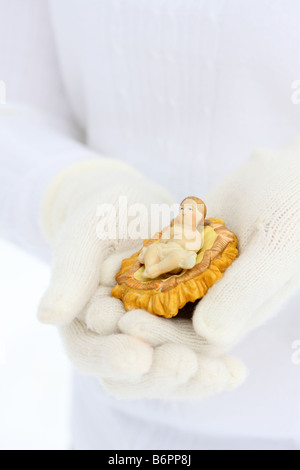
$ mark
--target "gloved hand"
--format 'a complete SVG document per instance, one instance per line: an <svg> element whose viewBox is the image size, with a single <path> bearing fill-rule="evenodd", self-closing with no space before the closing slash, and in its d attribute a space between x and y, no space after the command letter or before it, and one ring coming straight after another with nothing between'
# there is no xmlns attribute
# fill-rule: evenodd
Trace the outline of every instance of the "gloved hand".
<svg viewBox="0 0 300 470"><path fill-rule="evenodd" d="M172 203L171 197L165 190L144 178L140 173L121 163L104 159L95 159L72 165L56 176L47 189L42 202L42 226L46 237L53 248L53 257L52 276L50 286L42 300L39 311L39 317L42 322L60 325L69 323L77 317L101 283L101 277L107 283L107 272L111 270L111 262L106 266L106 259L115 252L135 249L142 242L127 235L127 229L122 222L127 222L126 210L136 204L140 204L148 208L155 203ZM141 225L148 223L148 214L145 219L140 221ZM125 229L125 233L118 233Z"/></svg>
<svg viewBox="0 0 300 470"><path fill-rule="evenodd" d="M300 137L280 149L258 149L244 166L239 169L206 199L211 211L224 217L228 225L239 237L240 256L221 282L212 289L196 310L193 321L196 332L206 338L208 342L217 347L227 350L240 341L249 331L265 322L277 313L282 305L300 285Z"/></svg>
<svg viewBox="0 0 300 470"><path fill-rule="evenodd" d="M201 398L238 387L245 378L247 370L239 360L228 356L216 357L210 356L205 342L195 335L191 321L175 319L171 321L163 318L159 318L141 310L125 312L123 302L110 296L111 288L101 286L78 318L61 329L62 338L71 359L79 369L98 378L106 390L118 398L159 398L178 399ZM129 328L134 318L134 336L120 331Z"/></svg>
<svg viewBox="0 0 300 470"><path fill-rule="evenodd" d="M178 319L173 322L138 311L131 311L120 319L119 326L123 333L139 337L153 347L158 347L170 342L183 343L195 351L207 352L211 356L219 356L229 350L251 330L266 321L279 311L281 305L300 285L300 138L280 150L262 149L256 151L245 165L237 170L205 198L211 216L224 218L228 227L238 235L239 241L240 256L227 271L223 279L213 286L203 300L197 305L193 317L193 323ZM189 396L188 384L181 391Z"/></svg>
<svg viewBox="0 0 300 470"><path fill-rule="evenodd" d="M102 239L97 212L98 204L109 203L116 207L120 195L127 196L129 204L143 203L148 206L152 203L164 202L171 203L171 198L160 188L152 184L126 167L115 168L103 160L76 164L57 176L46 192L42 210L44 231L53 247L54 256L51 284L40 305L39 317L42 322L59 325L64 343L71 360L82 370L99 378L105 387L118 397L178 397L187 398L186 387L190 390L190 396L200 397L237 386L244 377L246 369L237 361L231 358L211 358L201 346L201 340L192 336L190 341L189 334L194 332L190 321L189 331L181 330L180 322L172 327L168 322L169 334L167 340L159 344L160 331L152 331L156 338L156 344L145 341L135 334L129 335L120 331L120 321L127 315L137 313L155 322L156 318L145 312L132 312L127 314L121 301L110 297L110 293L122 260L140 248L141 240ZM118 226L124 214L119 213L117 218Z"/></svg>

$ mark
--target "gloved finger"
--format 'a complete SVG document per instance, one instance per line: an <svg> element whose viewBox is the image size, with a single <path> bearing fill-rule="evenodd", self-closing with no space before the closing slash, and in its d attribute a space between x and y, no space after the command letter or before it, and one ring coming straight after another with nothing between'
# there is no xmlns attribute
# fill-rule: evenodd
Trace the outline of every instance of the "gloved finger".
<svg viewBox="0 0 300 470"><path fill-rule="evenodd" d="M85 310L84 315L84 320L90 330L95 332L102 336L114 334L120 331L118 327L118 323L121 318L126 312L122 301L118 299L111 297L111 288L100 286L92 298Z"/></svg>
<svg viewBox="0 0 300 470"><path fill-rule="evenodd" d="M173 397L177 399L197 399L215 395L225 391L230 391L242 385L248 376L248 372L246 366L239 360L231 356L227 356L216 358L200 355L198 355L198 366L196 374L189 380L189 382L177 388Z"/></svg>
<svg viewBox="0 0 300 470"><path fill-rule="evenodd" d="M41 322L61 325L69 323L81 312L99 285L99 278L100 266L109 252L113 248L109 242L99 239L97 232L97 220L96 215L88 207L85 213L85 217L80 220L76 217L72 217L68 222L67 226L63 228L57 241L54 253L54 260L51 280L50 285L40 304L38 316Z"/></svg>
<svg viewBox="0 0 300 470"><path fill-rule="evenodd" d="M198 335L195 331L191 320L181 319L177 318L169 319L164 318L153 315L143 310L134 310L126 313L121 317L118 325L121 332L130 335L137 337L143 340L153 347L157 347L166 343L174 343L184 345L196 352L203 353L216 354L220 353L210 344L203 338Z"/></svg>
<svg viewBox="0 0 300 470"><path fill-rule="evenodd" d="M278 150L263 148L257 148L252 153L250 157L242 167L239 167L209 191L205 198L206 203L210 213L215 217L222 217L226 222L227 227L234 232L238 234L240 248L245 248L248 244L253 231L253 225L258 217L258 207L261 207L261 201L262 195L260 191L252 191L250 195L248 188L252 188L253 174L257 179L261 178L260 185L264 185L263 175L270 174L274 167L274 160L277 156ZM237 204L237 195L245 194L245 197L240 197ZM256 183L259 186L258 180Z"/></svg>
<svg viewBox="0 0 300 470"><path fill-rule="evenodd" d="M114 335L102 337L88 330L83 323L78 320L74 320L71 324L61 328L61 336L66 348L67 353L73 363L83 372L103 378L118 380L136 381L149 371L152 363L153 353L153 349L145 343L135 338L124 335Z"/></svg>
<svg viewBox="0 0 300 470"><path fill-rule="evenodd" d="M112 380L106 380L102 383L106 389L115 396L119 398L169 398L179 386L187 382L197 372L197 357L195 353L185 346L174 344L165 344L156 348L154 352L152 365L149 373L145 374L137 383L119 382Z"/></svg>
<svg viewBox="0 0 300 470"><path fill-rule="evenodd" d="M116 283L116 274L120 271L122 262L126 258L131 257L135 252L139 250L141 242L139 244L135 243L131 243L131 248L125 251L118 251L112 254L105 259L102 264L100 268L100 277L99 281L101 285L106 286L113 287Z"/></svg>
<svg viewBox="0 0 300 470"><path fill-rule="evenodd" d="M228 350L240 339L254 315L259 310L266 299L270 299L287 281L284 266L284 260L272 244L272 235L267 233L265 226L257 227L256 231L247 247L242 251L240 256L228 270L223 279L213 286L208 293L196 307L193 318L193 324L197 333L215 346ZM281 269L277 268L281 265Z"/></svg>
<svg viewBox="0 0 300 470"><path fill-rule="evenodd" d="M266 300L251 318L249 324L246 325L247 329L250 330L254 328L261 323L267 321L274 313L274 311L279 310L286 300L287 298L291 297L300 286L300 273L299 275L292 277L282 288L278 290L276 294L270 298Z"/></svg>

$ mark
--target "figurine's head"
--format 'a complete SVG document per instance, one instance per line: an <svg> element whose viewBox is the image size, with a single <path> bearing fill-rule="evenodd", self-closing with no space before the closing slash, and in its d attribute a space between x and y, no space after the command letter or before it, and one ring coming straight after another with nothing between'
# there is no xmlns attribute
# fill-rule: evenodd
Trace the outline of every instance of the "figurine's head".
<svg viewBox="0 0 300 470"><path fill-rule="evenodd" d="M203 223L206 217L207 211L206 205L201 199L194 197L188 197L181 202L180 208L179 219L182 224L189 225L194 227L198 227L202 223Z"/></svg>

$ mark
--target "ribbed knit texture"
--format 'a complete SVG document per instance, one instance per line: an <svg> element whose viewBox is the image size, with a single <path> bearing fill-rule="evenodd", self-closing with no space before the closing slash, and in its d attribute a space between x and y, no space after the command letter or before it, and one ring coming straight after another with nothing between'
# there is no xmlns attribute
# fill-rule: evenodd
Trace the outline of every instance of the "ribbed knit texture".
<svg viewBox="0 0 300 470"><path fill-rule="evenodd" d="M277 0L226 0L127 0L51 0L51 16L65 92L87 142L101 153L127 161L170 188L178 201L188 194L202 195L238 165L246 161L250 150L258 145L278 146L299 132L299 107L291 103L291 82L299 78L295 45L299 43L300 2ZM199 404L172 406L155 402L134 401L131 406L119 404L105 394L101 399L101 388L95 384L91 393L88 378L81 377L77 386L74 424L77 447L90 445L96 435L96 447L140 446L158 444L167 448L214 446L217 441L237 446L237 436L241 436L241 445L269 446L263 438L270 438L270 446L293 447L289 439L299 439L299 372L290 360L292 342L297 339L299 298L286 306L284 318L280 317L258 330L240 345L241 354L252 367L253 372L247 386L236 392ZM25 129L1 133L0 158L1 233L43 257L46 252L37 223L38 208L42 191L55 172L75 160L92 157L86 148L75 151L73 144L65 146L53 134L43 145L42 133ZM1 76L7 83L7 98L29 101L47 110L67 117L65 98L62 94L61 79L52 48L53 38L42 17L35 14L47 2L10 0L0 0L3 21L1 27ZM260 319L275 310L295 286L288 283L262 305ZM238 219L231 200L229 224L241 221L239 232L245 240L252 235L249 225L243 230L244 219ZM107 436L107 426L101 427L105 419L114 424L115 431L110 442ZM219 215L220 199L216 207L209 199L211 215ZM182 429L198 432L198 437L179 434ZM257 321L244 322L250 313L246 310L241 322L250 327ZM157 426L146 425L156 413L159 422ZM244 200L246 187L239 188L238 201ZM144 419L134 423L131 417L135 412ZM20 13L21 3L28 10L26 15ZM220 310L212 317L219 323ZM222 335L216 335L215 340L222 343ZM252 188L256 173L248 182ZM161 427L166 422L174 429ZM19 14L13 12L13 2ZM223 301L221 291L217 297ZM34 11L29 6L36 3Z"/></svg>
<svg viewBox="0 0 300 470"><path fill-rule="evenodd" d="M79 0L50 0L52 20L65 87L78 122L84 130L88 144L103 154L125 161L168 188L178 201L190 194L204 195L207 190L247 159L250 151L260 145L279 146L299 132L299 108L291 103L292 81L298 79L294 45L299 42L299 29L297 19L300 15L300 4L295 0L291 0L289 11L285 11L283 0L247 0L240 2L228 0L93 0L86 2Z"/></svg>

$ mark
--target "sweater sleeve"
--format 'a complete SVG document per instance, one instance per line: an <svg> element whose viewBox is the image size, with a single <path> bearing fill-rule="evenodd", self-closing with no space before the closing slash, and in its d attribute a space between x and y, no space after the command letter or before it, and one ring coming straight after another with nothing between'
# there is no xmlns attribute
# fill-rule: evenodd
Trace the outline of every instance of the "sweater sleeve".
<svg viewBox="0 0 300 470"><path fill-rule="evenodd" d="M1 74L2 92L0 100L0 235L42 258L49 259L49 253L39 227L39 208L41 196L47 183L55 173L68 164L78 160L94 157L94 153L79 142L82 131L78 129L62 83L60 67L57 58L57 52L48 9L48 2L41 2L37 0L27 0L23 2L16 0L0 0L2 25L0 31ZM3 85L5 85L5 96L3 96ZM15 102L23 105L11 106ZM46 113L33 110L33 107ZM30 108L23 108L24 104Z"/></svg>
<svg viewBox="0 0 300 470"><path fill-rule="evenodd" d="M78 141L60 124L43 115L32 110L22 108L17 106L13 107L6 106L0 108L0 197L1 201L0 210L0 235L32 253L44 259L49 260L49 250L42 236L39 221L40 204L43 193L47 185L56 173L69 164L91 158L100 158L93 151Z"/></svg>

